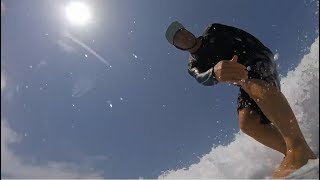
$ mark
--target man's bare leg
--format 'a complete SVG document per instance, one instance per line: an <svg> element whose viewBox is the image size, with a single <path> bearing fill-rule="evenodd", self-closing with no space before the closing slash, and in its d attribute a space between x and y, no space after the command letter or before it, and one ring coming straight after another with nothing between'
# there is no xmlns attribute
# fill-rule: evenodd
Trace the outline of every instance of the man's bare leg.
<svg viewBox="0 0 320 180"><path fill-rule="evenodd" d="M268 124L261 124L260 121L260 115L256 112L252 110L249 108L244 108L239 111L239 121L240 129L245 133L251 137L264 145L277 151L285 155L286 153L286 145L284 140L278 129L273 126L274 125Z"/></svg>
<svg viewBox="0 0 320 180"><path fill-rule="evenodd" d="M262 111L271 122L278 128L284 139L286 143L287 148L286 157L278 168L273 174L274 178L284 177L290 174L301 167L306 164L309 159L315 159L316 157L306 142L301 131L296 118L291 108L284 95L275 87L262 80L255 79L251 79L244 82L239 83L244 90L249 94L251 98L255 100L255 101Z"/></svg>

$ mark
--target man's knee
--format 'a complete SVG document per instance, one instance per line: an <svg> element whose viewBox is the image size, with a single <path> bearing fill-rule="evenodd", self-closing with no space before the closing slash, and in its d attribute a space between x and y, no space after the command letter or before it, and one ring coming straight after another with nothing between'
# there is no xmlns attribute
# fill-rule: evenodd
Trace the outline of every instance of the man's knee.
<svg viewBox="0 0 320 180"><path fill-rule="evenodd" d="M256 112L255 111L250 109L251 108L244 108L240 110L239 111L239 126L241 130L245 133L250 133L254 127L260 124L260 115Z"/></svg>

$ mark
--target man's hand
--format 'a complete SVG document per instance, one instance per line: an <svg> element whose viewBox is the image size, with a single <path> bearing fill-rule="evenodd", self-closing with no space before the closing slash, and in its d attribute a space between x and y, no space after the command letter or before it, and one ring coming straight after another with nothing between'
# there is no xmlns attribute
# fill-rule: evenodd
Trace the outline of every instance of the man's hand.
<svg viewBox="0 0 320 180"><path fill-rule="evenodd" d="M248 79L248 71L247 71L245 66L237 62L238 58L237 54L236 56L235 54L231 60L223 60L218 63L214 66L214 73L216 78L219 82L223 82L235 84L241 84L241 82Z"/></svg>

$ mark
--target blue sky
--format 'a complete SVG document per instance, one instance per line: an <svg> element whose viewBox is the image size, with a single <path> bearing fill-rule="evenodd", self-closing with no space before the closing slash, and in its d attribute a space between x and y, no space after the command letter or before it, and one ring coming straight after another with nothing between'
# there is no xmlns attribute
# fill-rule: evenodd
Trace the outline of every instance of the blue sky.
<svg viewBox="0 0 320 180"><path fill-rule="evenodd" d="M167 26L174 20L179 20L198 37L208 24L216 22L238 27L252 33L275 53L279 53L279 71L282 76L295 67L309 50L310 46L318 35L318 16L315 12L318 1L307 0L259 1L250 0L236 1L212 1L208 0L196 1L183 1L117 0L84 1L91 7L92 19L86 26L74 26L67 21L63 10L69 1L57 0L25 0L3 0L5 10L1 18L1 75L5 74L6 84L1 94L1 127L5 119L6 125L20 137L20 141L10 145L10 150L25 163L40 166L53 162L64 162L74 164L84 164L79 168L89 172L98 172L102 176L108 178L157 178L162 171L179 169L198 162L201 156L211 151L213 145L225 145L231 142L239 129L236 108L238 88L222 84L212 87L200 86L187 72L187 53L177 50L166 41L164 34ZM107 61L112 67L107 66L89 51L67 37L67 33L84 43ZM2 178L14 176L5 170L1 169Z"/></svg>

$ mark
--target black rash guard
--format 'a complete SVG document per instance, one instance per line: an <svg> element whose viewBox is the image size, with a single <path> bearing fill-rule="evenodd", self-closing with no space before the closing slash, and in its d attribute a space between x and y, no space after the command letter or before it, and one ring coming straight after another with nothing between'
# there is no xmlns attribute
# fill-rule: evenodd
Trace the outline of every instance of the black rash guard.
<svg viewBox="0 0 320 180"><path fill-rule="evenodd" d="M231 60L234 55L238 55L238 62L247 67L248 75L248 79L260 79L274 85L280 90L280 82L273 53L256 38L252 35L240 29L222 24L215 23L208 26L202 36L198 37L203 41L201 47L193 54L189 56L188 70L189 74L195 78L200 83L206 86L212 86L218 83L214 75L213 68L220 60ZM237 110L240 110L244 108L249 108L260 114L260 122L263 124L269 124L271 123L251 97L240 87Z"/></svg>
<svg viewBox="0 0 320 180"><path fill-rule="evenodd" d="M276 64L273 57L274 57L273 53L256 38L252 35L240 29L222 24L215 23L208 26L202 36L198 37L203 41L201 47L193 54L189 56L188 70L189 74L195 78L200 83L206 86L211 86L217 84L218 82L214 76L213 68L220 60L230 60L234 55L238 55L238 62L247 67L249 79L262 79L272 83L280 89L280 85L278 81L278 77L273 77L278 75L276 69Z"/></svg>

